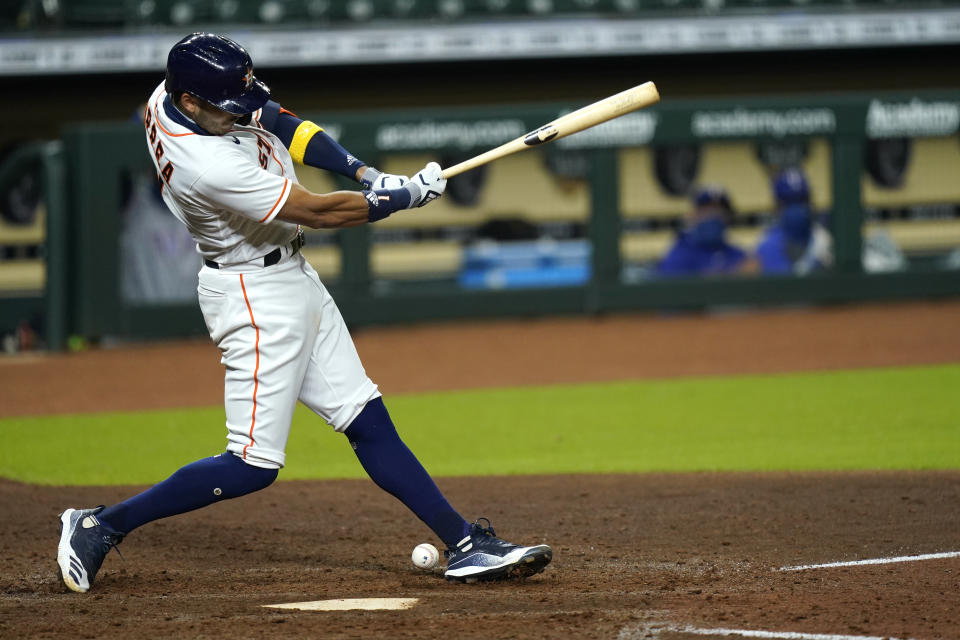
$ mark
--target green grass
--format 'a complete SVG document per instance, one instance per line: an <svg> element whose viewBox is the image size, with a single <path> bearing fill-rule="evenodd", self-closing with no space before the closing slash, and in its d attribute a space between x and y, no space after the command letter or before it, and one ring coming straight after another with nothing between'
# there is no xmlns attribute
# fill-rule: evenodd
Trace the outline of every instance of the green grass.
<svg viewBox="0 0 960 640"><path fill-rule="evenodd" d="M627 382L398 395L385 399L403 438L435 476L460 475L724 470L902 469L960 468L960 433L956 399L960 384L960 365L782 375ZM0 476L42 484L119 484L156 482L187 462L224 450L223 409L216 408L24 418L0 420ZM283 479L364 476L344 438L300 406L294 418Z"/></svg>

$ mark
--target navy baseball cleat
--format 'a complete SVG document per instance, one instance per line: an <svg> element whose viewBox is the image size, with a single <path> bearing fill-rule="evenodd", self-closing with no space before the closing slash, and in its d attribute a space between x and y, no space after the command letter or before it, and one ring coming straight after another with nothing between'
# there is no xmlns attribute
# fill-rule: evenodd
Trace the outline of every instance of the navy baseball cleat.
<svg viewBox="0 0 960 640"><path fill-rule="evenodd" d="M60 580L67 589L82 593L88 591L107 553L123 540L124 535L109 528L97 519L96 515L106 507L102 506L91 509L67 509L60 516L60 537L57 560Z"/></svg>
<svg viewBox="0 0 960 640"><path fill-rule="evenodd" d="M552 549L546 545L524 547L507 542L497 537L488 519L480 518L470 526L470 534L458 543L455 549L447 549L444 554L448 559L445 577L449 581L470 582L505 579L515 577L524 578L543 571L552 558ZM487 526L482 526L480 521L485 521Z"/></svg>

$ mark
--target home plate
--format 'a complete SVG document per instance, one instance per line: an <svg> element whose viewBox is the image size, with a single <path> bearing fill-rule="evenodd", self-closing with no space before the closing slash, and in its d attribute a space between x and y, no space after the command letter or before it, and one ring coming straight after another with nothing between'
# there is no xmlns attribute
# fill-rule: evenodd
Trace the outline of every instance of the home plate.
<svg viewBox="0 0 960 640"><path fill-rule="evenodd" d="M356 599L337 599L264 605L263 607L279 609L287 609L317 611L373 610L402 610L411 608L418 603L419 598L360 598Z"/></svg>

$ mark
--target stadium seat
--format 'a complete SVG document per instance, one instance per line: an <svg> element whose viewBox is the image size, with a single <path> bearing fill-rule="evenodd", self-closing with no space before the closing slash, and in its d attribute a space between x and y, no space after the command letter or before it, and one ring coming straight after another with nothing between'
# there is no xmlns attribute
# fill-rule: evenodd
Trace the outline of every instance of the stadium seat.
<svg viewBox="0 0 960 640"><path fill-rule="evenodd" d="M191 26L199 22L208 22L214 19L215 15L214 11L215 5L211 0L155 0L153 4L155 8L152 19L146 19L149 23L170 25L180 27Z"/></svg>
<svg viewBox="0 0 960 640"><path fill-rule="evenodd" d="M83 2L63 2L58 5L61 20L67 26L90 27L114 27L121 26L135 20L136 10L132 2L128 0L87 0Z"/></svg>
<svg viewBox="0 0 960 640"><path fill-rule="evenodd" d="M479 20L590 16L650 16L765 13L852 10L939 8L960 6L960 0L548 0L74 0L51 4L24 0L16 0L0 6L0 30L58 27L77 30L160 24L180 27L191 24L201 25L209 21L227 25L268 24L298 25L320 22L334 25L372 22L418 20L434 18L444 21L475 21Z"/></svg>

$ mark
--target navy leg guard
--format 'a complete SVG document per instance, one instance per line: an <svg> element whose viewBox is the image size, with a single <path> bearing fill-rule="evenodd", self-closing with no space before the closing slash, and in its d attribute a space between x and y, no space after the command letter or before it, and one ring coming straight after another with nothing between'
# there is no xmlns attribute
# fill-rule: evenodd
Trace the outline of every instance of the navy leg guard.
<svg viewBox="0 0 960 640"><path fill-rule="evenodd" d="M250 465L230 452L216 456L202 459L180 469L166 480L135 496L115 505L108 507L97 516L99 520L116 531L126 534L148 522L197 509L219 501L248 494L267 487L276 479L279 470L261 468Z"/></svg>
<svg viewBox="0 0 960 640"><path fill-rule="evenodd" d="M377 398L367 403L364 409L344 432L366 472L377 485L400 500L424 522L451 549L469 533L469 525L450 505L427 472L399 437L381 398Z"/></svg>

